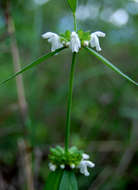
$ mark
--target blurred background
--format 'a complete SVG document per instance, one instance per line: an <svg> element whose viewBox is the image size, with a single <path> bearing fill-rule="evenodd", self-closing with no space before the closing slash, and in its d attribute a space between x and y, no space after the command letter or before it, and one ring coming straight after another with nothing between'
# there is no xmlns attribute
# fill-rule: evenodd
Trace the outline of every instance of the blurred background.
<svg viewBox="0 0 138 190"><path fill-rule="evenodd" d="M137 150L138 144L138 88L129 83L90 55L85 50L81 50L77 58L75 81L73 97L70 145L75 145L84 150L91 155L91 159L96 165L88 178L78 174L78 178L80 190L121 190L138 189L138 154ZM0 89L0 186L0 190L30 190L43 189L49 172L48 167L48 159L49 147L57 145L63 145L64 141L67 100L67 90L69 73L72 55L70 50L66 50L55 57L51 58L42 64L24 73L23 78L13 79ZM41 38L42 34L49 31L59 33L63 33L68 29L73 31L73 20L72 15L66 0L0 0L0 81L4 80L15 71L28 64L42 55L50 51L50 46L47 41ZM137 81L138 81L138 0L79 0L79 5L77 10L78 28L87 31L93 32L100 30L106 33L106 38L100 40L103 51L100 53L127 74Z"/></svg>

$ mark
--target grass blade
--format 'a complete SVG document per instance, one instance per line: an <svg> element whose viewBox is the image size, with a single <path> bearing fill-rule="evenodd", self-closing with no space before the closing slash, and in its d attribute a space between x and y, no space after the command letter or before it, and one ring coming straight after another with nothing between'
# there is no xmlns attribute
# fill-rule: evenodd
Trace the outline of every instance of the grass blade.
<svg viewBox="0 0 138 190"><path fill-rule="evenodd" d="M64 49L66 48L64 47L62 48L60 48L56 50L53 52L51 52L47 54L42 56L30 64L24 67L24 68L12 75L8 78L0 83L0 87L10 80L22 73L28 70L37 65L41 63L47 59L53 56L58 53Z"/></svg>
<svg viewBox="0 0 138 190"><path fill-rule="evenodd" d="M43 190L59 190L59 187L61 179L63 174L63 170L58 170L54 172L52 172L50 173L46 182L46 184Z"/></svg>
<svg viewBox="0 0 138 190"><path fill-rule="evenodd" d="M138 83L136 82L128 76L125 74L119 69L115 66L109 61L101 55L92 49L87 47L85 47L86 50L95 56L102 62L107 66L117 73L124 78L135 85L137 85L138 87Z"/></svg>

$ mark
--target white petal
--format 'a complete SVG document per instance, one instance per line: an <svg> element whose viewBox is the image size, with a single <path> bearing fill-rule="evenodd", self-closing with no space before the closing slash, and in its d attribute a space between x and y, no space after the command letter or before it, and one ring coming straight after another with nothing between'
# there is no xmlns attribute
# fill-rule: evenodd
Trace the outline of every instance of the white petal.
<svg viewBox="0 0 138 190"><path fill-rule="evenodd" d="M78 168L79 168L81 173L84 174L85 170L85 166L86 167L84 163L83 164L82 160L78 166Z"/></svg>
<svg viewBox="0 0 138 190"><path fill-rule="evenodd" d="M95 35L93 33L91 36L90 45L92 48L96 47L95 39Z"/></svg>
<svg viewBox="0 0 138 190"><path fill-rule="evenodd" d="M88 167L92 168L96 165L90 161L86 160L82 160L78 166L76 166L80 169L80 173L84 174L85 176L89 176Z"/></svg>
<svg viewBox="0 0 138 190"><path fill-rule="evenodd" d="M51 163L49 163L49 169L54 172L56 169L56 165L55 165Z"/></svg>
<svg viewBox="0 0 138 190"><path fill-rule="evenodd" d="M85 176L89 176L89 171L88 173L86 161L81 161L78 167L80 169L80 173L84 174Z"/></svg>
<svg viewBox="0 0 138 190"><path fill-rule="evenodd" d="M69 47L70 46L70 42L66 42L66 47Z"/></svg>
<svg viewBox="0 0 138 190"><path fill-rule="evenodd" d="M75 168L75 164L71 164L70 166L73 170Z"/></svg>
<svg viewBox="0 0 138 190"><path fill-rule="evenodd" d="M52 47L51 46L51 51L55 51L55 50L60 48L64 46L63 45L60 41L60 37L59 36L57 37L52 38L48 41L51 43Z"/></svg>
<svg viewBox="0 0 138 190"><path fill-rule="evenodd" d="M91 157L87 154L83 153L82 155L83 159L89 159Z"/></svg>
<svg viewBox="0 0 138 190"><path fill-rule="evenodd" d="M98 37L95 35L95 46L97 51L101 51L101 49Z"/></svg>
<svg viewBox="0 0 138 190"><path fill-rule="evenodd" d="M84 172L85 177L86 176L89 176L90 174L87 169L87 167Z"/></svg>
<svg viewBox="0 0 138 190"><path fill-rule="evenodd" d="M51 38L58 36L57 34L51 32L47 32L47 33L42 34L42 38L46 39Z"/></svg>
<svg viewBox="0 0 138 190"><path fill-rule="evenodd" d="M59 168L64 169L65 167L65 165L63 164L59 166L61 167Z"/></svg>
<svg viewBox="0 0 138 190"><path fill-rule="evenodd" d="M70 47L72 51L73 52L79 53L78 52L81 47L81 43L77 33L76 32L72 32L71 36Z"/></svg>
<svg viewBox="0 0 138 190"><path fill-rule="evenodd" d="M99 42L99 38L97 37L105 37L105 33L101 32L102 31L98 31L93 33L89 36L91 37L90 44L91 47L96 47L97 52L98 51L101 51L100 43Z"/></svg>
<svg viewBox="0 0 138 190"><path fill-rule="evenodd" d="M80 173L85 174L86 173L85 169L86 171L85 167L81 167L80 169Z"/></svg>
<svg viewBox="0 0 138 190"><path fill-rule="evenodd" d="M93 33L99 37L105 37L106 35L106 34L100 31L96 31L98 32Z"/></svg>
<svg viewBox="0 0 138 190"><path fill-rule="evenodd" d="M96 47L97 52L98 51L101 51L101 46L100 48L99 40L95 33L93 33L92 35L91 33L91 38L90 43L91 47Z"/></svg>
<svg viewBox="0 0 138 190"><path fill-rule="evenodd" d="M89 45L89 41L84 41L83 43L84 47L88 47Z"/></svg>
<svg viewBox="0 0 138 190"><path fill-rule="evenodd" d="M48 32L44 34L41 36L45 39L48 39L48 42L51 43L51 51L55 51L55 50L60 48L64 46L63 45L60 40L60 36L57 35L57 34L50 32Z"/></svg>
<svg viewBox="0 0 138 190"><path fill-rule="evenodd" d="M95 167L95 164L94 163L90 161L86 161L86 165L91 168Z"/></svg>

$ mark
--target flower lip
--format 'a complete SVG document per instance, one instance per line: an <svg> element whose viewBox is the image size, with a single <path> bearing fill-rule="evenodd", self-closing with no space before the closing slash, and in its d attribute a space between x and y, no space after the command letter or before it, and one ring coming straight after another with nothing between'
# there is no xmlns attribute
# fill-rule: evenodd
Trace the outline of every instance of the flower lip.
<svg viewBox="0 0 138 190"><path fill-rule="evenodd" d="M71 36L76 38L76 35L78 35L74 30L71 35Z"/></svg>
<svg viewBox="0 0 138 190"><path fill-rule="evenodd" d="M60 166L61 169L64 169L66 167L64 166L66 165L62 164Z"/></svg>
<svg viewBox="0 0 138 190"><path fill-rule="evenodd" d="M61 43L60 36L56 34L51 32L46 32L48 33L44 33L42 36L42 38L47 39L48 39L48 42L51 43L51 51L55 51L55 50L63 47L63 44Z"/></svg>
<svg viewBox="0 0 138 190"><path fill-rule="evenodd" d="M49 169L54 172L56 169L56 165L55 165L51 163L49 163Z"/></svg>
<svg viewBox="0 0 138 190"><path fill-rule="evenodd" d="M80 48L81 48L81 43L79 37L77 33L73 31L71 34L70 46L69 46L72 51L73 52L74 52L78 53Z"/></svg>
<svg viewBox="0 0 138 190"><path fill-rule="evenodd" d="M74 169L75 168L75 164L71 164L70 167L70 168Z"/></svg>
<svg viewBox="0 0 138 190"><path fill-rule="evenodd" d="M83 160L84 159L89 159L90 157L88 154L84 153L82 155Z"/></svg>
<svg viewBox="0 0 138 190"><path fill-rule="evenodd" d="M42 38L46 39L56 37L57 37L59 36L55 33L49 32L45 32L47 33L42 34Z"/></svg>
<svg viewBox="0 0 138 190"><path fill-rule="evenodd" d="M100 31L97 31L93 33L92 32L91 36L94 35L98 36L99 37L105 37L107 35L105 33Z"/></svg>
<svg viewBox="0 0 138 190"><path fill-rule="evenodd" d="M88 47L89 45L89 41L86 41L86 39L83 43L84 48L85 47Z"/></svg>
<svg viewBox="0 0 138 190"><path fill-rule="evenodd" d="M100 31L96 31L98 32L91 33L90 37L91 37L90 41L90 45L93 49L95 46L97 51L101 51L100 43L99 42L99 38L97 37L105 37L106 35L106 34Z"/></svg>

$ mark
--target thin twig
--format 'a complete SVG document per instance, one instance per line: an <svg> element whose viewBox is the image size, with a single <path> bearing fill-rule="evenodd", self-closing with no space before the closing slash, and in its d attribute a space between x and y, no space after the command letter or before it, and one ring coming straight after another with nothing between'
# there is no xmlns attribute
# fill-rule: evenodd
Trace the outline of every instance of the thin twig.
<svg viewBox="0 0 138 190"><path fill-rule="evenodd" d="M23 138L18 140L18 144L20 152L20 156L22 160L22 167L25 167L24 172L24 173L26 177L27 185L27 189L30 190L34 190L34 188L33 183L34 185L32 174L31 161L30 150L25 149L30 146L27 146L29 145L25 143L27 143Z"/></svg>
<svg viewBox="0 0 138 190"><path fill-rule="evenodd" d="M8 33L10 36L11 52L13 60L14 70L16 72L20 70L21 69L20 60L19 51L15 35L15 29L14 20L13 20L11 15L10 14L10 5L8 1L5 13L5 17L7 22L7 25ZM19 109L21 117L23 130L24 132L24 138L27 134L28 136L28 126L29 120L28 113L28 109L27 100L26 102L24 87L23 82L22 75L21 75L16 78L16 82L18 101ZM34 190L33 179L32 168L31 153L27 151L28 149L29 144L26 139L22 139L20 144L20 140L19 142L19 149L22 153L23 151L24 161L24 167L26 176L27 188L29 190Z"/></svg>

